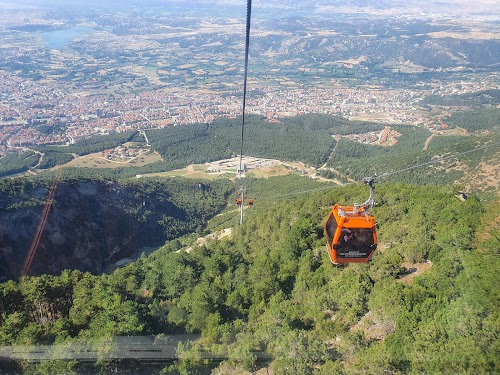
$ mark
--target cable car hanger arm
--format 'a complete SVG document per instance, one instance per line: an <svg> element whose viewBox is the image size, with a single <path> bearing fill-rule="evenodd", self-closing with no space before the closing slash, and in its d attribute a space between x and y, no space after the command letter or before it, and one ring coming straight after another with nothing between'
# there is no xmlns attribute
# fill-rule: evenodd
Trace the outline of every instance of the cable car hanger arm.
<svg viewBox="0 0 500 375"><path fill-rule="evenodd" d="M356 212L360 209L364 209L364 210L373 208L374 202L374 189L375 191L374 185L376 178L377 180L377 176L376 174L372 176L365 178L363 181L364 184L369 186L370 188L370 195L369 197L364 203L360 204L354 204L354 211Z"/></svg>

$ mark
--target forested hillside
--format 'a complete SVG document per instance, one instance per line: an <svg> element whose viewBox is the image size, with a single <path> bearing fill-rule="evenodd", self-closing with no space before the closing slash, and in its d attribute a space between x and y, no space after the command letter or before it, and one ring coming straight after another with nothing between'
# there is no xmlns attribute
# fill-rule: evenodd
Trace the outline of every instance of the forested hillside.
<svg viewBox="0 0 500 375"><path fill-rule="evenodd" d="M424 183L437 184L446 184L453 183L463 176L465 172L473 172L481 161L486 161L492 165L496 165L498 153L500 137L494 132L488 134L464 136L439 135L435 134L430 140L431 133L424 128L404 126L391 127L402 134L397 144L391 147L385 147L360 143L346 139L341 139L337 147L326 165L356 180L376 173L380 175L388 174L387 178L397 181L420 184ZM466 152L466 154L449 160L439 161L440 158L445 158ZM469 152L484 145L489 146L485 149L474 152ZM430 142L426 148L425 144L428 138ZM425 168L417 167L423 164Z"/></svg>
<svg viewBox="0 0 500 375"><path fill-rule="evenodd" d="M24 172L30 168L36 165L39 157L33 152L28 151L17 154L9 154L1 158L0 159L0 178L2 177Z"/></svg>
<svg viewBox="0 0 500 375"><path fill-rule="evenodd" d="M320 166L326 161L336 143L333 134L349 134L380 130L384 125L372 123L350 121L341 117L316 114L309 114L283 119L279 122L269 122L257 116L249 116L245 126L245 155L292 161L300 161L313 166ZM192 124L176 127L148 130L147 134L153 149L161 154L165 160L141 167L118 168L113 170L102 168L67 168L66 175L80 177L128 178L140 174L170 170L183 167L195 163L201 163L228 158L239 154L241 147L241 119L221 119L209 124ZM129 132L93 137L78 141L75 145L61 146L40 146L33 148L38 152L43 153L43 158L37 168L42 170L66 163L73 159L74 155L85 155L110 149L129 141L145 142L143 136L135 132ZM0 158L0 177L23 172L36 165L40 158L39 154L26 153L19 155Z"/></svg>
<svg viewBox="0 0 500 375"><path fill-rule="evenodd" d="M363 200L366 188L355 185L257 204L248 213L244 225L234 228L232 237L194 247L189 253L184 250L191 244L184 238L169 242L161 249L109 274L95 276L77 271L64 271L61 276L24 277L19 281L0 284L0 343L6 345L59 344L62 352L76 342L93 342L101 351L113 343L112 337L132 335L156 335L159 342L174 333L200 333L202 338L190 344L179 345L177 362L147 368L140 360L102 359L93 364L67 360L43 361L39 364L26 361L3 360L0 365L13 372L44 373L76 373L85 370L104 373L156 373L169 374L209 373L215 366L223 373L241 373L267 365L277 374L384 373L496 373L500 369L499 326L500 296L498 206L483 205L474 196L463 202L455 198L455 188L382 183L377 189L377 205L374 210L379 226L379 247L371 264L364 265L332 266L324 249L323 221L332 202L347 203ZM411 274L422 265L427 265L422 273ZM220 360L207 362L207 353Z"/></svg>
<svg viewBox="0 0 500 375"><path fill-rule="evenodd" d="M396 181L412 183L452 183L473 173L481 161L495 165L500 139L497 131L500 113L498 108L480 108L474 110L457 112L443 119L452 128L457 127L467 129L471 135L431 132L423 127L391 125L391 129L401 134L393 146L382 146L377 143L362 143L354 140L356 134L363 134L363 139L368 139L375 133L385 128L384 124L353 121L337 116L310 114L282 119L278 122L270 122L257 116L249 116L245 126L244 154L250 156L300 162L315 168L324 167L319 172L322 176L346 181L350 179L359 180L374 173L382 174L409 169L397 175ZM219 119L210 124L193 124L146 131L152 150L158 152L164 159L140 166L124 163L115 168L83 167L64 167L64 175L70 178L128 179L138 175L168 171L194 164L229 158L238 155L241 149L241 119ZM28 152L0 158L0 177L25 172L30 168L44 176L55 174L54 170L46 171L51 167L66 163L76 155L84 155L109 149L130 141L145 145L143 134L136 132L101 136L83 140L74 145L37 147L36 151L44 155ZM484 145L497 146L443 163L436 163L431 168L417 169L413 167L455 154L476 149Z"/></svg>
<svg viewBox="0 0 500 375"><path fill-rule="evenodd" d="M497 131L500 124L500 108L485 108L481 109L477 109L472 111L458 112L445 119L448 125L464 128L470 132L485 131Z"/></svg>
<svg viewBox="0 0 500 375"><path fill-rule="evenodd" d="M18 154L8 154L0 159L0 177L13 175L24 172L36 166L41 170L51 168L57 165L65 164L73 159L75 155L85 155L113 148L133 139L137 136L137 132L126 132L95 136L78 141L76 144L68 145L33 146L33 148L37 153L28 150ZM43 153L43 158L40 157Z"/></svg>
<svg viewBox="0 0 500 375"><path fill-rule="evenodd" d="M309 114L306 115L283 119L279 122L269 122L256 116L249 116L245 126L245 155L292 161L301 161L312 166L319 166L324 163L335 145L332 134L348 134L379 130L384 127L379 124L352 122L340 117ZM203 126L196 124L148 131L148 136L153 146L164 158L168 163L177 168L192 164L228 158L237 155L240 151L241 120L219 119L211 124Z"/></svg>
<svg viewBox="0 0 500 375"><path fill-rule="evenodd" d="M33 244L39 230L43 226L29 274L39 275L45 273L59 274L62 270L68 268L100 273L116 262L124 258L135 258L142 247L159 247L166 241L197 230L201 230L208 220L226 207L228 196L233 187L228 181L203 182L180 180L156 180L152 179L122 183L97 180L73 180L67 179L51 181L20 179L0 181L0 272L0 281L19 277L24 260ZM44 220L44 214L50 190L55 187L55 193Z"/></svg>
<svg viewBox="0 0 500 375"><path fill-rule="evenodd" d="M126 142L130 141L138 134L135 132L125 132L121 133L115 133L103 136L95 136L85 139L79 141L75 144L63 146L39 146L34 149L44 154L42 161L38 168L43 169L49 168L69 162L74 158L74 154L80 156L101 151L119 146Z"/></svg>
<svg viewBox="0 0 500 375"><path fill-rule="evenodd" d="M421 101L422 106L423 105L456 106L471 107L475 108L487 105L498 105L500 102L500 90L496 89L497 90L487 90L470 93L455 95L440 96L436 95L431 95Z"/></svg>

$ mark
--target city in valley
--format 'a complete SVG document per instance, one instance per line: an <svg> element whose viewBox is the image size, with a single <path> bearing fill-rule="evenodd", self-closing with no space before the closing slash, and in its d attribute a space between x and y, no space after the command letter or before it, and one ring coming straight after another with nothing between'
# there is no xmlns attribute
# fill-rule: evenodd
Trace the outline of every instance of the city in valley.
<svg viewBox="0 0 500 375"><path fill-rule="evenodd" d="M0 155L48 144L69 145L94 135L196 123L210 123L217 117L236 117L241 115L242 103L246 7L238 1L218 2L216 7L205 1L198 6L180 1L170 5L112 6L90 3L87 7L50 2L33 5L28 1L17 5L0 2L0 147ZM467 110L467 106L440 105L438 98L498 89L500 81L498 66L500 59L498 14L481 12L471 16L456 9L453 15L438 7L429 10L412 7L418 1L410 1L407 9L340 7L317 6L309 10L304 4L296 9L286 5L287 15L282 14L279 0L274 6L254 8L250 44L248 110L271 121L306 113L325 113L363 121L424 126L436 131L447 127L444 118L457 111ZM354 137L362 142L380 141L379 137L370 134Z"/></svg>

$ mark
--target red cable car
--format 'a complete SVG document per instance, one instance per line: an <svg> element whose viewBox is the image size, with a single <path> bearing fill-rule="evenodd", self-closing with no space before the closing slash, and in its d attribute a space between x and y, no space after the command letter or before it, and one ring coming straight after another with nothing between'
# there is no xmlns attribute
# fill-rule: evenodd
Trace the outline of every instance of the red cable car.
<svg viewBox="0 0 500 375"><path fill-rule="evenodd" d="M356 204L353 206L341 206L335 204L325 223L325 231L327 239L327 248L331 260L333 264L354 263L366 263L370 260L377 246L377 238L374 218L368 211L374 204L374 184L376 176L365 179L364 183L370 187L370 196L368 200L362 204Z"/></svg>

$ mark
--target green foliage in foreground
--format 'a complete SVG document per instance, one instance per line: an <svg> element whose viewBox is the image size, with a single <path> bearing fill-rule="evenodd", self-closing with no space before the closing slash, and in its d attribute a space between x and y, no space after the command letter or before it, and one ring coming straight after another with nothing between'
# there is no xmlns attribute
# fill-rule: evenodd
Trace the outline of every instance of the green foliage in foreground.
<svg viewBox="0 0 500 375"><path fill-rule="evenodd" d="M94 276L76 271L66 271L60 276L29 277L0 285L0 344L19 345L65 343L118 336L184 333L202 333L196 344L178 346L179 360L164 369L162 373L209 373L212 366L201 358L200 353L210 352L219 357L227 357L226 364L238 372L258 366L256 352L271 357L275 374L364 373L494 373L500 369L498 338L500 334L499 258L492 237L498 236L497 229L485 236L492 219L474 196L463 203L454 197L455 190L450 187L419 187L398 184L378 186L376 214L381 245L370 265L332 266L324 250L323 222L332 199L341 203L360 201L367 193L359 186L348 186L294 200L252 207L244 225L235 229L231 239L210 242L189 252L176 252L182 245L177 239L154 253L108 275ZM400 279L403 262L432 262L432 267L410 283ZM129 362L114 360L95 363L104 372L126 370ZM41 369L48 364L21 363L14 366ZM72 363L71 369L84 365ZM480 222L481 234L475 234Z"/></svg>

